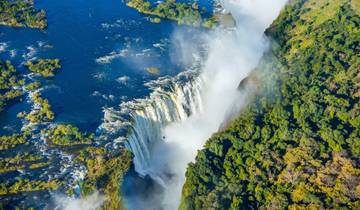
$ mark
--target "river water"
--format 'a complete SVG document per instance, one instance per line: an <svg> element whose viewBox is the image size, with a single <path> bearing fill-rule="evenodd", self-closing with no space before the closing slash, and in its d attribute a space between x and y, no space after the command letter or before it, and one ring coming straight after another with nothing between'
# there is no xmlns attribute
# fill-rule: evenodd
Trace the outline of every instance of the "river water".
<svg viewBox="0 0 360 210"><path fill-rule="evenodd" d="M164 20L159 24L151 23L147 17L128 7L120 0L67 0L55 1L35 0L36 8L43 9L47 12L48 27L44 30L0 26L0 60L10 60L17 69L25 74L30 73L22 66L25 61L40 58L60 58L62 67L53 79L40 79L43 87L41 91L44 98L48 99L56 116L53 123L68 123L78 126L82 131L97 132L104 121L104 109L118 106L122 103L138 98L143 98L149 95L154 90L146 84L161 77L167 76L171 78L188 68L191 62L184 62L178 56L174 39L175 31L181 30L186 39L194 39L194 45L198 45L193 35L204 30L178 25L171 21ZM7 134L19 131L23 124L16 116L18 112L31 109L30 105L24 101L13 105L0 114L0 135ZM53 167L62 167L59 160L59 165L43 169L39 172L14 172L0 177L1 181L13 179L18 176L25 178L42 177L56 177L59 170ZM33 194L17 196L10 199L15 204L26 202L43 208L44 203L52 202L52 195ZM146 71L146 67L156 67L160 69L159 74L151 74ZM201 0L200 5L211 9L212 1ZM20 147L12 152L16 153L24 148ZM29 150L36 149L30 146Z"/></svg>

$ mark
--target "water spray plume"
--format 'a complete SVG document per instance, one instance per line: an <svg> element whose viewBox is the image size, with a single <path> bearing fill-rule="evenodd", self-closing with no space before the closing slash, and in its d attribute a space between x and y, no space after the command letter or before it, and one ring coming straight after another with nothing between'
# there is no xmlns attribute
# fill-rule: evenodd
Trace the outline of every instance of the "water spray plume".
<svg viewBox="0 0 360 210"><path fill-rule="evenodd" d="M217 132L222 125L229 117L233 117L247 102L251 93L245 90L238 91L239 83L248 76L257 65L268 45L268 41L264 35L264 31L278 15L286 0L225 0L220 2L224 9L232 14L236 21L236 28L232 30L226 30L221 28L210 31L201 37L207 47L207 53L201 65L201 72L195 79L191 78L187 84L177 84L178 80L172 80L170 91L159 88L153 93L148 102L140 109L131 113L134 120L132 132L127 141L127 146L135 155L134 163L136 171L143 176L149 175L163 187L163 194L160 202L152 202L160 200L158 194L149 195L146 201L136 205L135 209L157 209L172 210L178 208L181 196L181 191L185 178L186 167L189 162L194 161L197 151L201 149L205 142L213 133ZM186 43L188 39L184 39L181 30L174 33L177 48L178 58L186 59L182 63L189 63L188 54L201 55L201 52L195 52L199 48L191 47L194 43Z"/></svg>

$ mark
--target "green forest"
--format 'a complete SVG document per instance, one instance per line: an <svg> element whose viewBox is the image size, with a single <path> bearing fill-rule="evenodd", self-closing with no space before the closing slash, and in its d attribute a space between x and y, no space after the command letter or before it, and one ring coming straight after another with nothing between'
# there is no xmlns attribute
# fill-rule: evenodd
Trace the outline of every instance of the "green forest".
<svg viewBox="0 0 360 210"><path fill-rule="evenodd" d="M294 0L289 3L265 33L273 43L253 74L260 78L256 95L236 120L225 129L212 136L196 157L196 161L188 166L180 209L320 209L360 209L360 102L360 45L360 0L339 0L335 1L317 0Z"/></svg>
<svg viewBox="0 0 360 210"><path fill-rule="evenodd" d="M6 62L0 60L0 112L4 111L7 105L16 100L20 98L19 97L23 95L23 92L20 87L24 84L24 80L19 78L19 74L18 72L11 63L10 61L6 61Z"/></svg>
<svg viewBox="0 0 360 210"><path fill-rule="evenodd" d="M279 16L265 32L271 44L256 68L246 80L240 83L239 90L248 84L256 85L256 93L241 111L238 117L211 137L198 153L195 162L189 164L186 174L186 181L183 187L180 210L267 209L313 210L322 209L347 209L360 210L360 18L360 0L290 0ZM40 58L34 60L26 60L22 63L12 60L0 59L0 113L4 115L16 105L23 104L13 115L21 119L21 128L0 135L0 176L6 177L0 183L0 209L34 209L21 202L14 204L11 199L35 195L41 197L40 192L65 193L70 197L85 198L97 191L107 198L99 209L126 209L121 187L127 172L134 169L133 154L124 148L113 151L95 137L95 133L85 132L85 128L63 122L58 115L61 111L43 89L62 72L61 63L67 64L67 60ZM205 11L197 2L166 0L158 2L142 0L127 0L126 5L147 16L150 22L159 23L166 19L190 26L210 28L228 28L236 25L232 15ZM45 11L35 8L33 0L0 0L0 26L5 27L17 27L46 29L47 23ZM69 183L61 177L50 177L46 179L29 175L50 170L62 170L52 158L36 151L40 140L47 147L73 157L73 163L86 169L83 179ZM161 74L159 67L147 67L147 74Z"/></svg>
<svg viewBox="0 0 360 210"><path fill-rule="evenodd" d="M155 16L155 18L150 18L150 21L154 23L158 23L162 20L160 18L168 19L175 21L179 24L183 24L198 27L213 28L217 26L230 27L235 27L235 21L232 16L228 13L226 14L209 12L204 8L200 8L197 2L190 1L188 2L182 2L174 0L166 0L155 5L152 1L136 0L130 0L126 3L128 7L136 9L138 12L149 15Z"/></svg>
<svg viewBox="0 0 360 210"><path fill-rule="evenodd" d="M27 66L30 71L41 75L42 76L46 78L49 77L53 77L55 76L55 72L56 70L61 68L60 61L59 59L40 59L33 62L34 61L27 61L25 65L26 66Z"/></svg>
<svg viewBox="0 0 360 210"><path fill-rule="evenodd" d="M11 1L5 0L0 0L0 25L4 25L14 27L23 27L36 28L43 29L47 27L46 14L44 10L38 10L34 8L34 0L9 0Z"/></svg>

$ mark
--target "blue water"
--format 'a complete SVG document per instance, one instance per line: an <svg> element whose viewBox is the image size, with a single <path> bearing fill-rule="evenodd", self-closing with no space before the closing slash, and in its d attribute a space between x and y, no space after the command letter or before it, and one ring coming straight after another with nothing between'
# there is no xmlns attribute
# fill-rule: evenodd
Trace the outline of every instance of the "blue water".
<svg viewBox="0 0 360 210"><path fill-rule="evenodd" d="M57 1L35 0L36 8L43 9L47 12L48 27L44 30L0 26L0 43L7 43L6 51L0 51L0 60L9 59L22 73L29 73L22 65L26 60L37 58L60 58L62 67L53 79L40 79L43 87L42 93L44 97L48 99L56 116L54 123L69 123L77 126L84 131L94 132L101 123L103 115L103 107L111 107L118 106L122 101L137 98L141 98L149 94L149 90L143 84L165 75L175 75L187 67L184 63L177 59L176 50L170 43L175 30L181 30L191 34L196 30L202 30L184 26L179 26L171 21L164 20L159 24L148 22L147 17L128 7L120 0L63 0ZM0 134L7 134L19 130L22 125L16 114L21 111L29 111L30 107L26 102L14 103L4 112L0 113ZM153 75L146 72L145 67L158 67L160 71L159 75ZM211 9L212 1L201 0L200 5ZM104 59L113 56L108 60Z"/></svg>
<svg viewBox="0 0 360 210"><path fill-rule="evenodd" d="M26 51L24 47L31 46L38 52L34 55L39 58L60 58L62 67L54 79L44 82L49 88L43 92L44 97L48 98L56 114L56 121L74 123L84 128L94 130L97 126L102 117L102 107L119 104L121 96L131 97L140 97L147 92L142 85L146 80L154 79L154 75L149 75L144 69L145 63L159 67L163 70L159 76L165 74L174 74L179 70L172 67L168 59L168 52L162 52L161 59L137 57L132 59L122 58L114 59L112 63L105 65L96 64L95 59L121 49L125 48L124 44L129 44L131 50L137 53L144 49L152 48L153 44L158 42L163 38L168 38L175 25L171 22L165 21L161 24L152 24L144 19L144 17L133 10L128 8L119 0L98 1L94 0L67 0L63 1L37 1L36 7L46 9L49 27L44 31L28 29L16 29L5 27L0 28L5 33L1 37L2 41L10 41L8 49L17 49L18 55L10 60L18 65L25 60L19 52ZM131 86L120 85L115 79L121 76L126 76L130 77ZM102 100L101 96L91 96L95 91L107 95L113 94L115 98L111 100ZM101 24L114 24L118 20L125 22L121 26L105 29ZM43 49L38 46L38 42L44 42L53 48ZM3 54L0 58L7 58Z"/></svg>
<svg viewBox="0 0 360 210"><path fill-rule="evenodd" d="M130 8L126 7L125 3L120 0L73 0L51 1L39 0L35 2L37 8L45 9L47 13L48 25L47 30L25 29L16 29L8 27L0 27L0 42L8 42L8 50L16 50L17 54L13 59L9 55L9 51L0 54L0 59L10 59L15 65L19 65L26 60L22 54L30 52L25 47L34 47L36 51L35 55L27 58L60 58L62 67L54 79L43 82L47 88L43 93L44 97L48 98L56 114L56 121L76 124L84 129L94 131L102 118L102 107L118 105L121 100L141 97L149 92L142 84L147 81L160 76L176 74L185 68L173 58L172 52L166 45L163 49L155 48L153 44L160 43L168 45L171 41L172 32L177 26L174 22L163 20L161 24L154 24L146 20L145 16ZM128 50L126 57L118 57L106 64L97 64L96 59L114 52L118 53L124 49ZM160 68L160 75L150 75L144 68L153 66ZM130 78L127 84L120 84L115 79L126 76ZM13 123L20 123L10 116L2 117L8 119ZM14 106L13 110L9 110L10 115L16 114L18 110ZM6 120L2 120L0 126L10 125ZM38 42L42 42L51 47L40 47ZM186 27L181 27L185 30L193 30ZM140 54L145 52L145 56ZM107 97L111 95L111 100Z"/></svg>

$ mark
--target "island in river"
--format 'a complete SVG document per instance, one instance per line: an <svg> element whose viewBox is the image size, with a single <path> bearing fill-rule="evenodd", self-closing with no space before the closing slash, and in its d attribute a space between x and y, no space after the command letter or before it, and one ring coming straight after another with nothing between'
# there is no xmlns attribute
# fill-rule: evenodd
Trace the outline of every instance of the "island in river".
<svg viewBox="0 0 360 210"><path fill-rule="evenodd" d="M227 27L235 27L235 21L229 13L224 14L220 13L215 13L215 14L207 12L205 8L200 9L198 4L195 2L176 2L176 0L167 0L163 2L158 3L157 5L153 5L151 2L142 0L131 0L127 2L127 6L135 9L141 13L149 15L156 16L156 17L149 20L156 23L160 22L160 18L168 19L175 21L179 24L184 24L197 27L201 26L207 28L213 28L220 25Z"/></svg>
<svg viewBox="0 0 360 210"><path fill-rule="evenodd" d="M61 69L60 59L56 58L52 59L37 58L20 64L21 68L27 69L31 74L25 71L20 71L13 65L11 60L0 60L0 112L7 112L9 108L18 104L30 103L31 110L20 110L17 117L22 119L22 129L0 137L0 176L4 177L0 183L0 209L12 209L18 207L22 209L32 209L31 204L22 203L20 195L30 195L35 192L44 192L51 191L66 194L70 197L85 197L96 191L100 192L108 198L102 205L104 209L123 209L123 204L120 189L124 173L129 169L132 161L132 153L122 149L116 152L110 152L103 146L95 146L93 133L82 132L79 128L71 124L62 124L54 123L56 116L48 99L43 96L42 92L43 84L55 77L57 72ZM45 11L34 8L34 2L26 0L5 0L0 2L0 25L29 28L45 29L47 25ZM68 155L74 157L74 163L86 167L86 173L81 181L74 181L73 183L57 178L42 179L27 175L40 173L51 168L58 167L54 160L44 155L36 148L36 143L44 141L46 148L55 147ZM34 74L40 76L28 76Z"/></svg>
<svg viewBox="0 0 360 210"><path fill-rule="evenodd" d="M44 10L38 10L34 8L34 0L13 0L15 1L2 0L0 3L0 25L5 25L15 27L23 27L36 28L43 29L47 27L46 14Z"/></svg>

